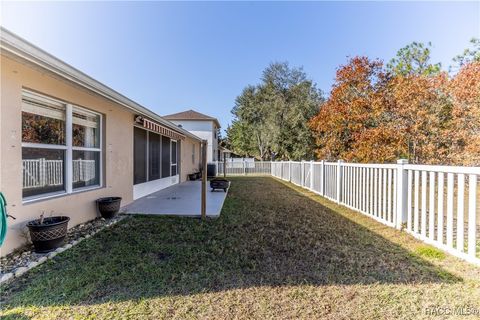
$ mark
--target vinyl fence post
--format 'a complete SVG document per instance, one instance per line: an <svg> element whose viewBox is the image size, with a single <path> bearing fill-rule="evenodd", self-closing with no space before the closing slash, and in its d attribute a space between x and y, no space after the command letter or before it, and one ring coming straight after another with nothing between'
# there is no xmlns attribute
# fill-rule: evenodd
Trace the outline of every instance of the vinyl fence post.
<svg viewBox="0 0 480 320"><path fill-rule="evenodd" d="M338 160L337 165L336 185L336 201L337 203L341 203L342 193L341 195L342 185L342 166L343 160Z"/></svg>
<svg viewBox="0 0 480 320"><path fill-rule="evenodd" d="M289 177L288 181L291 182L291 176L292 176L291 174L292 164L291 160L288 161L289 167Z"/></svg>
<svg viewBox="0 0 480 320"><path fill-rule="evenodd" d="M321 185L320 183L321 187L320 186L321 191L320 191L322 196L326 195L325 194L325 161L323 160L321 160Z"/></svg>
<svg viewBox="0 0 480 320"><path fill-rule="evenodd" d="M226 153L224 153L223 156L223 175L225 179L226 177Z"/></svg>
<svg viewBox="0 0 480 320"><path fill-rule="evenodd" d="M243 174L246 175L246 162L244 157L243 159L243 163L242 161L243 165Z"/></svg>
<svg viewBox="0 0 480 320"><path fill-rule="evenodd" d="M201 198L201 216L202 220L206 220L206 193L207 173L207 151L206 151L208 143L207 140L202 140L202 177Z"/></svg>
<svg viewBox="0 0 480 320"><path fill-rule="evenodd" d="M304 160L301 160L300 166L301 170L300 184L303 188L305 185L305 171Z"/></svg>
<svg viewBox="0 0 480 320"><path fill-rule="evenodd" d="M314 162L312 159L310 162L310 190L313 190L314 188Z"/></svg>
<svg viewBox="0 0 480 320"><path fill-rule="evenodd" d="M398 159L397 162L397 195L396 222L395 222L397 230L402 228L402 224L407 222L407 215L408 203L407 199L408 189L407 181L408 177L407 170L405 170L404 165L409 163L407 159Z"/></svg>

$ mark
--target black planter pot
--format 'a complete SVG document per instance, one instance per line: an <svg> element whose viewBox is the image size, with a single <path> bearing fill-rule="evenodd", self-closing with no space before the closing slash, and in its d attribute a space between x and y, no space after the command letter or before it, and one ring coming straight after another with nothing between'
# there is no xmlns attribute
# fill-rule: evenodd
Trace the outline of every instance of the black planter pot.
<svg viewBox="0 0 480 320"><path fill-rule="evenodd" d="M229 186L229 181L225 179L221 178L217 178L210 180L210 186L213 192L216 189L223 189L225 193L226 192Z"/></svg>
<svg viewBox="0 0 480 320"><path fill-rule="evenodd" d="M122 198L120 197L104 197L106 198L101 198L97 200L97 203L98 209L100 213L103 218L108 219L113 218L119 211Z"/></svg>
<svg viewBox="0 0 480 320"><path fill-rule="evenodd" d="M35 252L40 253L50 252L63 245L67 232L68 226L68 222L71 218L64 216L55 216L53 217L48 217L43 219L43 223L40 225L40 219L34 220L27 223L27 226L29 229L31 239L34 246Z"/></svg>

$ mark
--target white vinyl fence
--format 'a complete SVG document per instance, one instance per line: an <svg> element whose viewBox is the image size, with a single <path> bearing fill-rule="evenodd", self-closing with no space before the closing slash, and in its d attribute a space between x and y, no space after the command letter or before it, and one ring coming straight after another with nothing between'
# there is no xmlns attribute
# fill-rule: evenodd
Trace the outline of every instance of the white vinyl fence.
<svg viewBox="0 0 480 320"><path fill-rule="evenodd" d="M387 225L400 229L404 227L407 232L424 241L466 260L480 264L479 254L480 240L479 196L478 179L480 168L472 167L408 165L403 160L396 164L357 164L338 162L285 162L272 162L272 175L306 188L334 201L367 215Z"/></svg>
<svg viewBox="0 0 480 320"><path fill-rule="evenodd" d="M227 160L225 164L226 172L227 175L253 175L271 175L271 162L267 161L254 161L254 159L244 159L240 158L239 160ZM223 162L218 161L216 162L217 174L220 176L224 174L224 166Z"/></svg>
<svg viewBox="0 0 480 320"><path fill-rule="evenodd" d="M33 160L22 160L23 166L23 189L32 188L36 188L48 186L55 186L62 185L64 179L63 160L32 159ZM96 174L95 160L73 160L73 182L88 181L94 179Z"/></svg>
<svg viewBox="0 0 480 320"><path fill-rule="evenodd" d="M463 259L480 265L480 192L479 183L480 167L410 165L404 160L400 160L395 164L359 164L339 162L288 161L243 163L239 168L229 167L227 162L227 174L268 174L310 190L333 201L360 212L386 225L404 230L419 239ZM219 163L218 175L223 175L223 165Z"/></svg>

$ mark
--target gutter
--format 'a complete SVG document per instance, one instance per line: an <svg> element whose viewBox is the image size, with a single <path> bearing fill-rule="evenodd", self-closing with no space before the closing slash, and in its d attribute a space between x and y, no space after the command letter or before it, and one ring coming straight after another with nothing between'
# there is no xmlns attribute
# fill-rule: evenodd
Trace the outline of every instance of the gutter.
<svg viewBox="0 0 480 320"><path fill-rule="evenodd" d="M202 141L202 139L179 127L154 112L130 99L116 91L94 79L86 74L64 62L1 26L0 28L0 47L1 53L15 58L19 58L51 72L63 78L103 97L134 112L150 118L173 130L198 141Z"/></svg>

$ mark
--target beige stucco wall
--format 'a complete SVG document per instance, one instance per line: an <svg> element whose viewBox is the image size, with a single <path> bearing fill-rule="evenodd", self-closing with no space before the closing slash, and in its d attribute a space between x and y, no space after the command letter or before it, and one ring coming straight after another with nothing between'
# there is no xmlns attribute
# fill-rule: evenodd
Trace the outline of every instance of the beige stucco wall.
<svg viewBox="0 0 480 320"><path fill-rule="evenodd" d="M68 215L71 219L68 227L73 226L92 219L97 215L94 200L100 197L115 195L123 197L122 206L131 203L133 194L132 178L133 166L133 116L131 112L120 106L106 99L65 81L54 78L51 74L40 71L28 65L21 64L1 55L0 148L0 190L5 194L8 204L9 213L16 217L16 220L8 219L9 226L6 240L0 250L0 256L5 255L25 243L25 239L22 235L26 222L39 216L42 210L49 214L52 210L55 214ZM105 183L103 188L26 204L22 204L21 120L21 93L22 87L30 89L104 114L104 178ZM186 161L185 166L189 167Z"/></svg>
<svg viewBox="0 0 480 320"><path fill-rule="evenodd" d="M200 151L200 147L201 143L197 140L195 140L189 137L185 137L187 138L181 142L181 155L180 178L180 182L185 182L188 178L188 174L198 171L200 167L201 158ZM195 158L193 163L192 159L192 145L196 146L195 147Z"/></svg>

